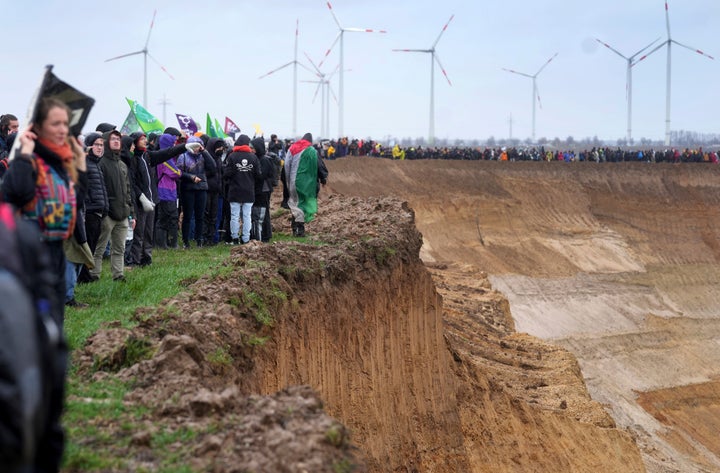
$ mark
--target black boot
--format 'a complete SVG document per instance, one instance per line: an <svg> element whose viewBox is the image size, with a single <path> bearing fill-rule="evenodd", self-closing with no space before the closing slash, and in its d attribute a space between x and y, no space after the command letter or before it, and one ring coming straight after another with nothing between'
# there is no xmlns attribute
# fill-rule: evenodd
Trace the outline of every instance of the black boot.
<svg viewBox="0 0 720 473"><path fill-rule="evenodd" d="M305 235L304 223L302 222L298 222L296 228L295 236L300 237L304 237Z"/></svg>

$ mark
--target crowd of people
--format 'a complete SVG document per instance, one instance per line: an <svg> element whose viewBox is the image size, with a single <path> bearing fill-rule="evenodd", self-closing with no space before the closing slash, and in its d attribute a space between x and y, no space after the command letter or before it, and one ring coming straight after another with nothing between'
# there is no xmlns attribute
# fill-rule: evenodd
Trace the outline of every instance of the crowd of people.
<svg viewBox="0 0 720 473"><path fill-rule="evenodd" d="M109 256L111 280L124 283L128 268L141 268L153 264L153 248L184 249L220 244L239 245L255 240L268 243L273 237L270 213L271 193L282 184L283 206L290 210L293 236L305 237L305 223L312 221L317 211L317 197L321 186L327 182L328 172L310 133L291 143L272 137L239 135L236 139L211 138L201 133L189 136L170 126L159 134L136 132L125 136L110 123L99 123L94 131L81 138L70 135L71 110L58 99L42 98L29 125L20 131L18 118L11 114L0 116L0 243L5 248L0 254L0 294L16 293L14 287L22 287L32 302L28 314L20 314L21 298L0 308L0 323L6 326L5 317L13 318L12 326L23 327L18 321L31 320L30 326L36 327L40 357L32 356L37 365L0 349L0 459L5 471L37 472L59 472L65 438L60 422L64 399L67 352L63 329L66 306L88 307L74 298L76 284L97 282L102 276L103 259ZM22 384L21 378L37 367L38 383ZM33 346L26 334L17 336L28 347ZM13 330L5 330L0 336L12 339Z"/></svg>
<svg viewBox="0 0 720 473"><path fill-rule="evenodd" d="M471 147L455 146L429 147L417 146L401 147L398 143L388 147L372 139L352 139L344 138L323 141L320 151L323 159L334 159L349 156L364 156L403 160L428 159L520 161L603 162L669 162L673 163L688 162L697 162L719 163L720 156L717 151L699 148L634 149L625 149L617 147L594 147L587 149L550 150L543 146L511 147Z"/></svg>

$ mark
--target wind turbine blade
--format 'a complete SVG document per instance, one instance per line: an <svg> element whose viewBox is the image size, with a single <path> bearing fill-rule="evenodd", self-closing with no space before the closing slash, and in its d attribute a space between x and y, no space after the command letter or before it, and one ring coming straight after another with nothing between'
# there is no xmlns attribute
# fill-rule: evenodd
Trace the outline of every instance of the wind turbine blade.
<svg viewBox="0 0 720 473"><path fill-rule="evenodd" d="M334 70L329 74L326 80L329 83L333 76L339 71L340 65L339 63ZM345 71L350 71L353 69L347 69Z"/></svg>
<svg viewBox="0 0 720 473"><path fill-rule="evenodd" d="M157 60L151 55L148 53L147 52L148 57L149 57L173 80L174 80L174 78L164 66Z"/></svg>
<svg viewBox="0 0 720 473"><path fill-rule="evenodd" d="M668 40L671 40L670 19L669 21L669 9L667 0L665 0L665 10L666 22L667 34Z"/></svg>
<svg viewBox="0 0 720 473"><path fill-rule="evenodd" d="M384 34L388 32L385 30L378 30L363 28L356 28L352 27L354 28L344 28L343 30L347 32L351 32L372 33L379 33Z"/></svg>
<svg viewBox="0 0 720 473"><path fill-rule="evenodd" d="M667 45L668 41L664 41L659 45L657 46L648 53L644 55L635 61L631 64L631 67L633 67L637 64L645 59L661 48Z"/></svg>
<svg viewBox="0 0 720 473"><path fill-rule="evenodd" d="M328 86L330 93L331 93L336 104L338 103L338 100L336 95L331 85L328 82Z"/></svg>
<svg viewBox="0 0 720 473"><path fill-rule="evenodd" d="M397 52L415 52L428 53L432 53L432 50L422 49L392 49L392 51Z"/></svg>
<svg viewBox="0 0 720 473"><path fill-rule="evenodd" d="M629 59L621 53L612 47L608 44L604 42L597 38L595 38L597 42L598 42L618 55L623 58L627 60Z"/></svg>
<svg viewBox="0 0 720 473"><path fill-rule="evenodd" d="M155 18L156 16L157 10L154 10L152 19L150 25L149 29L144 48L146 51L149 43L149 41L154 25Z"/></svg>
<svg viewBox="0 0 720 473"><path fill-rule="evenodd" d="M338 20L333 10L332 6L329 1L327 2L326 2L329 9L339 29L341 30L343 29Z"/></svg>
<svg viewBox="0 0 720 473"><path fill-rule="evenodd" d="M146 51L137 51L135 52L129 53L118 56L108 59L107 59L103 62L109 62L115 60L120 59L131 56L141 54L142 54Z"/></svg>
<svg viewBox="0 0 720 473"><path fill-rule="evenodd" d="M322 75L312 70L302 63L298 61L297 64L299 66L303 68L312 74L318 77L322 77ZM290 63L293 64L294 62L294 61Z"/></svg>
<svg viewBox="0 0 720 473"><path fill-rule="evenodd" d="M536 97L538 102L539 108L542 109L542 104L539 92L539 89L536 84L535 88L537 95Z"/></svg>
<svg viewBox="0 0 720 473"><path fill-rule="evenodd" d="M315 103L315 101L320 90L323 84L323 82L321 81L319 81L315 93L313 97L312 103Z"/></svg>
<svg viewBox="0 0 720 473"><path fill-rule="evenodd" d="M453 19L454 18L454 14L453 14L444 26L441 31L436 40L433 44L431 48L434 49L438 43L441 37L444 33L450 23Z"/></svg>
<svg viewBox="0 0 720 473"><path fill-rule="evenodd" d="M318 67L322 67L322 65L327 57L328 57L332 50L335 46L340 38L342 34L342 30L336 37L332 44L331 45L326 52L323 58L318 65Z"/></svg>
<svg viewBox="0 0 720 473"><path fill-rule="evenodd" d="M655 40L639 51L637 52L629 58L627 59L631 60L635 57L640 54L644 51L649 48L653 45L659 40L662 38L656 38Z"/></svg>
<svg viewBox="0 0 720 473"><path fill-rule="evenodd" d="M274 69L259 77L259 79L261 79L270 75L290 65L294 64L294 61L291 61L287 63L275 69Z"/></svg>
<svg viewBox="0 0 720 473"><path fill-rule="evenodd" d="M437 54L435 53L434 52L433 57L436 63L437 63L450 86L452 86L452 84L448 76L446 71L442 65Z"/></svg>
<svg viewBox="0 0 720 473"><path fill-rule="evenodd" d="M307 52L304 51L304 53L306 57L310 63L317 72L315 73L320 77L324 76L320 70L307 53Z"/></svg>
<svg viewBox="0 0 720 473"><path fill-rule="evenodd" d="M679 46L683 47L687 49L714 60L714 57L696 48L693 48L684 44L678 42L674 40L670 40Z"/></svg>
<svg viewBox="0 0 720 473"><path fill-rule="evenodd" d="M555 53L538 71L535 75L536 78L540 73L541 73L544 68L548 66L551 61L559 54L557 53Z"/></svg>
<svg viewBox="0 0 720 473"><path fill-rule="evenodd" d="M512 73L527 77L532 79L533 77L533 76L528 74L504 68L501 69L503 70Z"/></svg>

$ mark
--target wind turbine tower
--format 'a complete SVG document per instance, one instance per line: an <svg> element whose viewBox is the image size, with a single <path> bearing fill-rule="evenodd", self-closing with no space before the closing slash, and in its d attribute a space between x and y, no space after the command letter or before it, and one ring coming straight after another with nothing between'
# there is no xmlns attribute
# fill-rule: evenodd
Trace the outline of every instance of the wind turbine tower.
<svg viewBox="0 0 720 473"><path fill-rule="evenodd" d="M296 19L296 25L294 49L294 59L291 61L281 66L274 69L259 77L260 80L270 75L291 65L293 65L293 107L292 130L293 138L298 138L297 129L297 86L298 82L297 77L297 67L298 65L304 68L314 74L314 72L306 66L297 60L298 46L299 20Z"/></svg>
<svg viewBox="0 0 720 473"><path fill-rule="evenodd" d="M388 33L384 30L376 30L364 28L344 28L340 23L333 10L332 6L328 0L327 5L339 30L338 34L331 46L326 52L325 57L329 55L332 49L339 40L340 44L339 88L338 90L339 100L338 123L338 132L341 138L344 133L344 72L345 68L344 63L344 32L376 33ZM321 66L325 59L319 64Z"/></svg>
<svg viewBox="0 0 720 473"><path fill-rule="evenodd" d="M450 19L446 23L435 41L429 49L393 49L393 51L400 52L407 52L430 53L430 100L429 125L428 144L433 145L435 141L435 128L434 83L434 71L435 63L437 63L450 86L453 86L445 70L440 61L435 49L442 36L455 15L451 15Z"/></svg>
<svg viewBox="0 0 720 473"><path fill-rule="evenodd" d="M665 0L665 7L666 24L667 34L667 39L644 56L639 59L635 64L643 60L664 46L667 46L667 58L666 81L666 119L665 142L665 146L670 146L671 122L671 48L673 43L701 55L714 60L714 58L700 50L686 45L672 39L670 26L668 1Z"/></svg>
<svg viewBox="0 0 720 473"><path fill-rule="evenodd" d="M148 33L145 44L142 50L129 53L118 56L105 60L105 62L108 62L139 54L143 54L144 58L144 69L143 92L143 106L148 107L147 88L147 60L149 56L170 78L174 80L174 78L163 65L158 62L148 51L148 46L150 38L152 32L157 11L154 9L153 15Z"/></svg>
<svg viewBox="0 0 720 473"><path fill-rule="evenodd" d="M533 76L529 74L520 72L513 70L503 68L505 71L527 77L532 79L532 141L535 142L536 134L536 107L535 98L541 104L536 80L538 76L543 70L559 53L555 53Z"/></svg>
<svg viewBox="0 0 720 473"><path fill-rule="evenodd" d="M632 143L632 67L635 65L634 58L657 42L660 38L655 40L644 48L637 52L631 56L627 57L606 43L596 38L595 40L627 61L626 80L626 95L628 111L627 112L627 136L628 144Z"/></svg>

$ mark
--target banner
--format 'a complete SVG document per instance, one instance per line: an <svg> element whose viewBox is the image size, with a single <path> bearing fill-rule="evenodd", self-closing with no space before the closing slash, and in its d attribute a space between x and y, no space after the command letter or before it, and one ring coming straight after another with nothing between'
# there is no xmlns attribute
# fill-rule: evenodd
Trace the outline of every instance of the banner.
<svg viewBox="0 0 720 473"><path fill-rule="evenodd" d="M214 122L216 133L218 133L219 137L222 138L226 138L227 136L227 134L225 134L222 127L217 119L214 119Z"/></svg>
<svg viewBox="0 0 720 473"><path fill-rule="evenodd" d="M206 115L206 132L209 137L221 138L222 137L220 133L216 130L212 120L208 112Z"/></svg>
<svg viewBox="0 0 720 473"><path fill-rule="evenodd" d="M32 123L36 123L39 105L41 100L45 98L51 98L56 99L66 104L70 110L69 123L69 131L71 135L76 136L80 135L95 101L95 100L66 83L60 80L56 75L52 73L53 65L48 65L41 81L41 85L36 91L30 102L27 115ZM16 155L15 151L20 148L20 141L18 138L14 143L9 156L10 161Z"/></svg>
<svg viewBox="0 0 720 473"><path fill-rule="evenodd" d="M137 102L126 98L126 99L137 122L143 132L147 134L151 133L162 134L165 128L161 122L138 103Z"/></svg>
<svg viewBox="0 0 720 473"><path fill-rule="evenodd" d="M261 126L258 124L253 124L254 129L255 131L255 135L253 136L263 136L263 132Z"/></svg>
<svg viewBox="0 0 720 473"><path fill-rule="evenodd" d="M178 114L176 112L176 117L181 131L191 136L192 136L198 131L198 127L196 123L192 117L188 115Z"/></svg>
<svg viewBox="0 0 720 473"><path fill-rule="evenodd" d="M241 130L230 118L226 116L225 121L224 131L226 135L234 135L241 132Z"/></svg>
<svg viewBox="0 0 720 473"><path fill-rule="evenodd" d="M141 128L136 119L135 116L131 110L128 114L120 129L120 133L124 135L128 135L134 132L140 131Z"/></svg>

